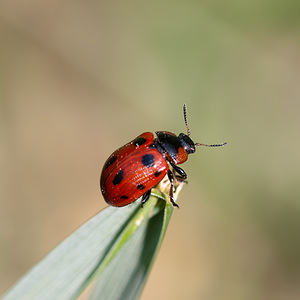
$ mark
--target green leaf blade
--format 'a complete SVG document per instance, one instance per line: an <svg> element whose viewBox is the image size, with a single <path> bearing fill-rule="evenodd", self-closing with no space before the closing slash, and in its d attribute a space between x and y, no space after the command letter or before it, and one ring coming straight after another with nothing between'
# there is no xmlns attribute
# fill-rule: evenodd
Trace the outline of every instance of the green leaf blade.
<svg viewBox="0 0 300 300"><path fill-rule="evenodd" d="M7 294L3 296L2 300L29 299L74 299L78 293L78 289L82 286L97 267L100 259L104 256L113 238L127 222L130 217L139 207L138 202L128 206L121 210L117 208L109 207L105 209L84 224L60 244L39 263L20 279L12 289Z"/></svg>
<svg viewBox="0 0 300 300"><path fill-rule="evenodd" d="M165 202L165 195L156 191L141 210L139 201L122 208L107 207L84 224L75 231L18 281L1 299L6 300L24 299L25 300L76 299L80 294L95 278L99 276L92 299L137 299L141 292L157 252L161 244L166 228L166 214L170 216L173 207Z"/></svg>

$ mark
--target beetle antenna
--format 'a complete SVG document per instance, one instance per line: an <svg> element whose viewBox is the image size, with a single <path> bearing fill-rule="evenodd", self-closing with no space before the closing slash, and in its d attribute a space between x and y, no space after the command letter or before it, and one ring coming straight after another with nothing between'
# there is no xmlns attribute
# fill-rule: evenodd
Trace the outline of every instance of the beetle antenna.
<svg viewBox="0 0 300 300"><path fill-rule="evenodd" d="M187 135L190 136L190 132L187 122L186 106L186 105L185 103L183 106L184 119L187 130Z"/></svg>
<svg viewBox="0 0 300 300"><path fill-rule="evenodd" d="M226 141L225 143L219 144L209 144L195 143L195 146L199 146L214 147L221 147L227 145Z"/></svg>
<svg viewBox="0 0 300 300"><path fill-rule="evenodd" d="M209 144L195 143L195 146L199 146L214 147L221 147L227 145L226 141L225 143L219 144ZM187 119L186 104L184 104L183 107L183 111L185 124L187 129L187 135L190 136L190 130L188 126Z"/></svg>

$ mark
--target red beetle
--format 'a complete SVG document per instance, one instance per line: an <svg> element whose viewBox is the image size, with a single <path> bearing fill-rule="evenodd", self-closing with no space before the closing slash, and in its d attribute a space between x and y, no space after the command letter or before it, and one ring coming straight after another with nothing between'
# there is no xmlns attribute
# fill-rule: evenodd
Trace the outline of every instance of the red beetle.
<svg viewBox="0 0 300 300"><path fill-rule="evenodd" d="M118 149L107 159L102 170L100 181L100 185L103 196L106 202L113 206L121 207L130 204L142 196L142 206L149 198L151 193L151 189L161 181L167 174L171 184L169 196L173 206L179 207L173 200L174 180L174 173L176 172L182 180L187 178L185 171L176 165L184 163L188 159L188 155L195 152L195 146L205 146L214 147L227 145L227 143L210 145L195 143L190 138L190 131L187 124L186 111L186 105L184 104L183 108L185 125L187 129L187 134L181 133L177 136L173 133L165 131L160 131L156 132L157 138L150 132L143 133L130 142ZM171 164L172 170L169 169Z"/></svg>

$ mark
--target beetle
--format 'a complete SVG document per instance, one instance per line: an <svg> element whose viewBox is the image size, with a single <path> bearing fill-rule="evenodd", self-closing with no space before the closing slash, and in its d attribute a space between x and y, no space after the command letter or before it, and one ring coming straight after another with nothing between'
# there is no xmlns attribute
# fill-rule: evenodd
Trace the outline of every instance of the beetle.
<svg viewBox="0 0 300 300"><path fill-rule="evenodd" d="M121 207L129 204L142 197L141 204L144 205L149 198L151 193L151 189L155 186L167 175L170 182L170 188L169 197L171 202L174 207L179 207L175 202L173 198L174 186L174 181L178 178L184 180L187 178L187 173L177 165L183 163L188 159L188 155L194 153L197 146L217 147L226 145L226 143L208 145L206 144L194 143L190 137L190 131L187 123L186 108L185 103L183 107L184 121L188 134L180 133L177 137L174 133L166 131L156 131L156 139L152 132L145 132L138 136L130 142L121 147L111 154L104 164L101 174L100 181L101 191L106 202L112 206Z"/></svg>

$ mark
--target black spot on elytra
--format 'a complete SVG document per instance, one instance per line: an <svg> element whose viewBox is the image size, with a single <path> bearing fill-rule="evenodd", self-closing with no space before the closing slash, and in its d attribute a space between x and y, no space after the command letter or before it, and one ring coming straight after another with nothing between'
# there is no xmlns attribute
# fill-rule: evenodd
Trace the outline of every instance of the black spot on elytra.
<svg viewBox="0 0 300 300"><path fill-rule="evenodd" d="M140 191L141 190L145 189L145 186L141 184L138 184L137 187Z"/></svg>
<svg viewBox="0 0 300 300"><path fill-rule="evenodd" d="M153 166L155 161L154 160L154 156L151 154L146 154L142 156L142 161L143 165L147 167L148 168L152 167Z"/></svg>
<svg viewBox="0 0 300 300"><path fill-rule="evenodd" d="M156 147L155 143L153 143L149 145L149 148L153 149L157 148Z"/></svg>
<svg viewBox="0 0 300 300"><path fill-rule="evenodd" d="M118 185L123 179L123 170L120 170L115 176L113 180L113 184L116 185Z"/></svg>
<svg viewBox="0 0 300 300"><path fill-rule="evenodd" d="M133 142L133 144L137 147L138 147L145 143L146 141L146 139L142 137L138 137L140 138L136 138Z"/></svg>
<svg viewBox="0 0 300 300"><path fill-rule="evenodd" d="M106 163L105 168L106 169L116 161L117 157L116 156L112 156L114 157L110 158L108 162Z"/></svg>
<svg viewBox="0 0 300 300"><path fill-rule="evenodd" d="M125 200L129 198L125 195L122 195L120 198L123 200Z"/></svg>
<svg viewBox="0 0 300 300"><path fill-rule="evenodd" d="M154 175L156 176L154 177L158 177L161 173L161 171L156 171Z"/></svg>

